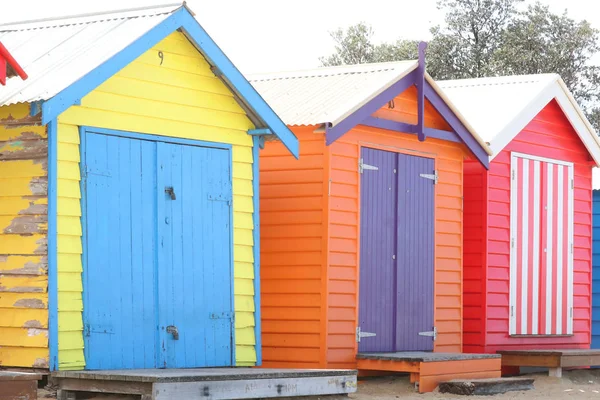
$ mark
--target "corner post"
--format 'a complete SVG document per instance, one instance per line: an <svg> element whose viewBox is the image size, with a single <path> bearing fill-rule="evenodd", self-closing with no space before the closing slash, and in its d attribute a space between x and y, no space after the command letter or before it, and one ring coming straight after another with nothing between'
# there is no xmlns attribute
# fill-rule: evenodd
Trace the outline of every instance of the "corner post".
<svg viewBox="0 0 600 400"><path fill-rule="evenodd" d="M417 135L419 141L424 141L426 137L424 131L424 117L425 109L424 111L425 101L425 71L426 67L425 56L425 51L427 47L427 42L420 42L418 46L418 64L415 84L417 88L417 116L418 120L417 125Z"/></svg>

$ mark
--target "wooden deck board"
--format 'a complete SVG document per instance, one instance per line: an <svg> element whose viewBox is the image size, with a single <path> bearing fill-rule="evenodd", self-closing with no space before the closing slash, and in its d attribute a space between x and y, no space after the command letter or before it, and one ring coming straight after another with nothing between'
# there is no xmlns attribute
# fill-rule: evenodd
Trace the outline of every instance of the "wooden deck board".
<svg viewBox="0 0 600 400"><path fill-rule="evenodd" d="M550 376L560 377L562 374L562 368L579 367L585 367L595 365L600 365L600 350L594 349L549 349L545 350L503 350L496 352L502 356L502 366L507 367L511 366L518 367L537 367L550 368Z"/></svg>
<svg viewBox="0 0 600 400"><path fill-rule="evenodd" d="M231 368L206 368L202 369L93 371L61 371L53 374L59 385L59 400L74 400L87 397L91 393L130 395L141 395L142 400L165 400L169 399L190 400L197 399L200 392L202 396L217 399L237 399L312 396L355 393L357 384L357 370L303 370L281 369Z"/></svg>

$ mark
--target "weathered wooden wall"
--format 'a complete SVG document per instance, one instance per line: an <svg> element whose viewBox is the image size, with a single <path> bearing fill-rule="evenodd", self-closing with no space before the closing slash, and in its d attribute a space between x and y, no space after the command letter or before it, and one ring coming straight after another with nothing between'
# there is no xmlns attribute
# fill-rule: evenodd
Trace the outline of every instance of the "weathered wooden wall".
<svg viewBox="0 0 600 400"><path fill-rule="evenodd" d="M48 368L47 255L47 141L46 127L32 124L18 125L16 121L29 116L30 108L29 103L0 107L0 366Z"/></svg>

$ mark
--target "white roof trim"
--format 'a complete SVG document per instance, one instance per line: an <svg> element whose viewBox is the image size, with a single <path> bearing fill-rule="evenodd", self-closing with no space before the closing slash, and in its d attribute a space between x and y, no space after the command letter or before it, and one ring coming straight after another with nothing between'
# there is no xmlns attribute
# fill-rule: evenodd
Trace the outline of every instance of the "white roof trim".
<svg viewBox="0 0 600 400"><path fill-rule="evenodd" d="M446 94L429 74L425 71L425 78L435 91L444 101L451 110L471 134L490 157L490 162L492 158L493 152L491 148L483 139L479 134L458 109Z"/></svg>
<svg viewBox="0 0 600 400"><path fill-rule="evenodd" d="M600 141L594 129L560 77L556 74L556 79L552 80L518 115L491 140L489 145L493 153L489 160L492 160L522 131L549 102L555 99L567 117L569 121L580 138L597 165L600 167Z"/></svg>

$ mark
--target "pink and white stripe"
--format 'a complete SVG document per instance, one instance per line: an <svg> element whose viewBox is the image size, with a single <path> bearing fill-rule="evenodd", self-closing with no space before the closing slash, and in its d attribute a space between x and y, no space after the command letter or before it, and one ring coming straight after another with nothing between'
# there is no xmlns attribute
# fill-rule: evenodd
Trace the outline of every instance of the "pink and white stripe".
<svg viewBox="0 0 600 400"><path fill-rule="evenodd" d="M572 334L572 271L573 259L572 248L573 226L573 164L564 162L513 153L511 159L511 255L510 278L510 335L561 335Z"/></svg>

